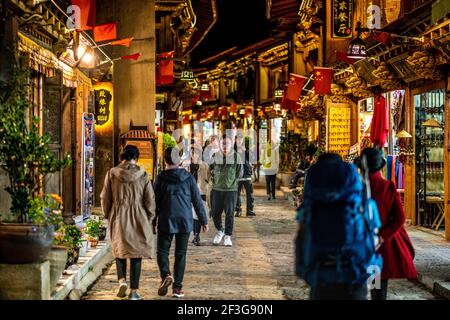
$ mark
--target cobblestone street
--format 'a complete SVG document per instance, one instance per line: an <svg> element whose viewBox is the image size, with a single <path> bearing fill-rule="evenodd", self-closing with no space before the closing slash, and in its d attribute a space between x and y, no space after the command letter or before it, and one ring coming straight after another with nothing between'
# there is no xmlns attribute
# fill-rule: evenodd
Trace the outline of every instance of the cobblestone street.
<svg viewBox="0 0 450 320"><path fill-rule="evenodd" d="M265 200L263 189L256 189L255 209L256 217L252 218L241 217L235 219L235 233L233 237L233 247L213 246L211 241L216 231L210 221L211 229L207 234L202 234L202 242L198 248L189 243L187 266L184 282L185 299L308 299L309 290L306 284L294 276L293 240L296 226L294 221L295 211L290 203L279 194L277 200L273 201ZM421 284L404 280L390 281L388 299L400 300L407 299L421 300L438 299ZM114 299L117 282L115 264L112 264L82 299L93 300ZM141 293L144 299L172 299L169 295L165 297L159 297L156 292L160 281L156 259L144 260L141 281ZM173 257L170 262L173 266Z"/></svg>

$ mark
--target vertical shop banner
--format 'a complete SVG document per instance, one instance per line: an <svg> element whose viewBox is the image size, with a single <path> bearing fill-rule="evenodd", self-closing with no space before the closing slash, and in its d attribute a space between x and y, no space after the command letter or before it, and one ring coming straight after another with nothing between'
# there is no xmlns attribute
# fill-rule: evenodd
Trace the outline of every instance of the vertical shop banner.
<svg viewBox="0 0 450 320"><path fill-rule="evenodd" d="M332 0L332 38L352 38L353 20L353 0Z"/></svg>
<svg viewBox="0 0 450 320"><path fill-rule="evenodd" d="M94 130L94 114L90 113L83 113L82 118L82 143L81 176L81 209L84 220L90 216L92 206L94 206L94 145L95 139Z"/></svg>
<svg viewBox="0 0 450 320"><path fill-rule="evenodd" d="M94 95L95 99L94 106L95 139L95 206L100 206L100 194L102 190L106 174L110 168L114 166L113 159L114 161L114 99L113 84L110 82L101 82L94 85Z"/></svg>

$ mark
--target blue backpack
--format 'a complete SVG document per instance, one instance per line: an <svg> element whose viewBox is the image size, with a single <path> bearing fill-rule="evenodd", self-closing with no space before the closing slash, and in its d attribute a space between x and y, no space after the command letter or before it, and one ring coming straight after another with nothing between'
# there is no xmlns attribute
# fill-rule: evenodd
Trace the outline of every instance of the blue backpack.
<svg viewBox="0 0 450 320"><path fill-rule="evenodd" d="M307 282L312 287L319 285L347 284L352 285L365 283L373 271L381 272L382 258L376 253L375 244L377 231L381 225L375 200L370 199L370 187L367 176L364 184L355 166L340 160L323 160L310 167L306 175L303 202L298 211L300 226L296 241L296 274Z"/></svg>

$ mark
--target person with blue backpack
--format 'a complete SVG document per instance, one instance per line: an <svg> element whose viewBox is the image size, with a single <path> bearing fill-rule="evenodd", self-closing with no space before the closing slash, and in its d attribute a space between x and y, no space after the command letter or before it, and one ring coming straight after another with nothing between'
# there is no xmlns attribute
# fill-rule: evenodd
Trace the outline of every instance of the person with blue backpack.
<svg viewBox="0 0 450 320"><path fill-rule="evenodd" d="M338 154L326 153L320 156L315 164L309 168L305 178L304 191L304 199L298 210L297 219L299 223L299 228L296 240L296 274L307 282L310 287L310 300L367 300L368 294L368 284L371 279L378 277L381 272L382 260L377 251L377 231L380 226L380 222L376 204L370 196L370 186L366 179L362 179L355 165L344 162Z"/></svg>

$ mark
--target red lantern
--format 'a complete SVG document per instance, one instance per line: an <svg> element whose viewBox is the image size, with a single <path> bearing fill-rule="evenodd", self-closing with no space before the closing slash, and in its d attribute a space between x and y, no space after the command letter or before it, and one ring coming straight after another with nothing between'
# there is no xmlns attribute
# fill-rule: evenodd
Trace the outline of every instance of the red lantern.
<svg viewBox="0 0 450 320"><path fill-rule="evenodd" d="M219 108L215 108L214 111L213 116L214 118L218 118L219 116Z"/></svg>
<svg viewBox="0 0 450 320"><path fill-rule="evenodd" d="M237 105L235 103L231 103L230 110L230 112L235 113L237 109Z"/></svg>
<svg viewBox="0 0 450 320"><path fill-rule="evenodd" d="M227 107L222 107L221 109L221 113L222 117L227 117L228 114Z"/></svg>
<svg viewBox="0 0 450 320"><path fill-rule="evenodd" d="M190 116L189 115L185 115L183 119L183 124L189 124L190 122Z"/></svg>
<svg viewBox="0 0 450 320"><path fill-rule="evenodd" d="M196 120L199 121L201 121L201 112L197 112L196 116Z"/></svg>
<svg viewBox="0 0 450 320"><path fill-rule="evenodd" d="M209 108L206 108L204 113L205 115L205 119L208 119L210 115L209 114L210 110L209 112Z"/></svg>

